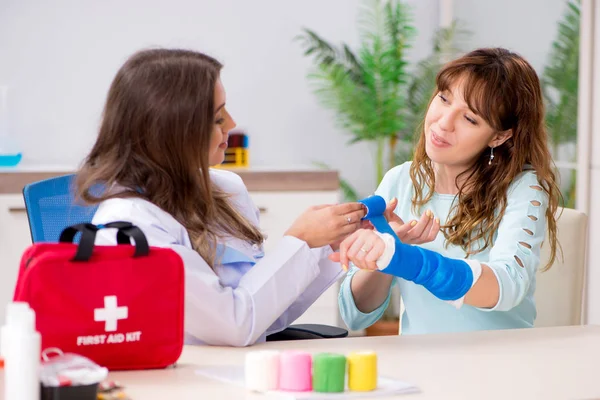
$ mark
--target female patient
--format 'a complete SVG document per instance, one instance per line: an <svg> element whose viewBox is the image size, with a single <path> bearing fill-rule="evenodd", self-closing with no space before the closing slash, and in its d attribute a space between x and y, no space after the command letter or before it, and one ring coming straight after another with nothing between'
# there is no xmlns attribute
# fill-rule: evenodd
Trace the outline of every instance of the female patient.
<svg viewBox="0 0 600 400"><path fill-rule="evenodd" d="M92 223L100 224L118 220L129 221L141 228L152 246L169 247L178 252L185 264L185 320L186 342L192 344L246 346L265 339L267 334L282 330L303 313L342 273L341 267L326 258L332 251L331 246L357 229L364 214L360 203L312 207L304 212L289 228L272 253L264 255L262 243L264 238L259 229L258 213L241 179L232 172L208 169L223 162L229 131L236 125L226 109L225 93L220 77L221 65L214 59L197 52L159 49L139 52L131 57L118 72L110 88L98 137L78 176L79 193L84 201L100 204ZM92 196L90 189L98 182L111 189L99 197ZM101 240L114 244L113 235L106 234Z"/></svg>
<svg viewBox="0 0 600 400"><path fill-rule="evenodd" d="M400 241L382 232L359 230L344 241L332 259L340 259L345 266L350 261L355 265L343 283L339 299L343 318L351 329L365 328L379 319L389 300L390 289L394 280L398 282L405 309L402 321L402 332L407 334L528 327L533 325L536 314L534 299L535 276L540 260L540 248L547 229L552 263L557 249L555 214L559 196L544 126L544 107L538 78L532 67L521 57L503 49L479 49L448 64L438 73L436 91L430 102L413 161L393 168L386 174L376 193L396 206L396 214L404 221L412 220L418 211L441 219L442 233L438 235L433 224L418 224L408 231L405 224L398 230ZM416 247L402 237L427 237L432 231L434 240Z"/></svg>

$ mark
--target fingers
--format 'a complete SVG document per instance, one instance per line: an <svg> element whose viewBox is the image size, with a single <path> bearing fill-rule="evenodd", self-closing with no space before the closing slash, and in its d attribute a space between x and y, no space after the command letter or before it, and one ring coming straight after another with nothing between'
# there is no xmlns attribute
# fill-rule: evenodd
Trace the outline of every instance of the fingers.
<svg viewBox="0 0 600 400"><path fill-rule="evenodd" d="M366 207L362 203L355 202L351 203L345 203L336 205L331 208L333 212L338 215L344 215L353 213L358 212L362 210L362 214L360 218L364 217L366 211Z"/></svg>
<svg viewBox="0 0 600 400"><path fill-rule="evenodd" d="M385 242L380 238L378 237L373 246L365 257L366 268L372 270L378 270L376 262L381 256L385 250Z"/></svg>
<svg viewBox="0 0 600 400"><path fill-rule="evenodd" d="M394 211L398 203L398 199L395 197L390 200L390 201L386 206L386 211L385 209L384 215L388 221L395 215Z"/></svg>
<svg viewBox="0 0 600 400"><path fill-rule="evenodd" d="M374 270L378 270L376 262L383 253L385 249L385 244L381 238L371 230L365 230L361 229L349 236L340 244L339 253L330 254L328 258L335 262L340 262L346 271L351 261L357 267L361 269Z"/></svg>
<svg viewBox="0 0 600 400"><path fill-rule="evenodd" d="M440 229L440 219L438 218L433 218L433 222L429 232L427 235L426 240L428 242L435 240Z"/></svg>
<svg viewBox="0 0 600 400"><path fill-rule="evenodd" d="M363 268L362 264L362 260L358 259L358 254L364 252L361 250L365 244L363 236L359 234L356 239L353 243L348 250L346 255L349 261L354 263L358 268Z"/></svg>
<svg viewBox="0 0 600 400"><path fill-rule="evenodd" d="M362 230L357 233L357 238L347 252L347 256L350 262L351 262L360 269L366 269L370 270L377 269L376 261L384 251L385 245L382 239L372 231L368 230Z"/></svg>
<svg viewBox="0 0 600 400"><path fill-rule="evenodd" d="M427 236L431 227L433 220L433 214L431 210L427 210L421 217L417 223L413 226L409 233L412 239L418 239L422 236L424 232L428 232L423 236Z"/></svg>
<svg viewBox="0 0 600 400"><path fill-rule="evenodd" d="M357 231L357 230L361 229L361 223L360 221L358 222L347 224L349 223L347 223L336 230L338 240L347 236Z"/></svg>
<svg viewBox="0 0 600 400"><path fill-rule="evenodd" d="M440 219L435 217L431 210L427 210L418 221L413 220L407 223L402 224L394 222L390 222L390 225L400 240L401 242L409 244L420 244L434 241L440 229Z"/></svg>
<svg viewBox="0 0 600 400"><path fill-rule="evenodd" d="M351 261L356 261L355 260L359 262L364 260L369 251L373 248L374 244L378 237L372 230L361 230L358 239L354 243L352 247L349 251L348 255Z"/></svg>
<svg viewBox="0 0 600 400"><path fill-rule="evenodd" d="M349 264L349 260L347 255L348 251L351 247L357 238L359 233L358 231L344 239L340 245L339 251L340 257L340 261L343 267L346 269Z"/></svg>
<svg viewBox="0 0 600 400"><path fill-rule="evenodd" d="M430 210L427 210L418 221L411 221L411 224L405 224L408 225L412 225L410 230L404 234L404 238L403 242L411 244L420 244L434 241L440 229L440 222L439 218L436 218Z"/></svg>
<svg viewBox="0 0 600 400"><path fill-rule="evenodd" d="M386 211L386 216L390 216L388 220L392 228L402 243L413 244L420 244L434 241L440 229L440 219L436 218L431 210L426 210L418 221L413 220L405 224L400 217L393 212L398 200L394 197L387 206ZM341 240L347 236L352 234L358 230L372 230L373 226L369 221L361 219L365 216L365 211L360 203L348 203L332 206L329 212L335 214L330 219L330 227L333 238L332 241ZM345 214L337 214L341 209L355 209ZM359 260L364 258L360 256Z"/></svg>
<svg viewBox="0 0 600 400"><path fill-rule="evenodd" d="M350 235L360 229L363 222L358 217L354 220L351 216L349 221L355 221L349 223L347 219L342 222L341 221L339 216L336 216L336 222L332 225L329 231L330 236L329 243L335 243L339 241L344 240Z"/></svg>
<svg viewBox="0 0 600 400"><path fill-rule="evenodd" d="M360 222L365 215L365 213L363 210L359 210L345 215L346 219L347 218L349 217L351 222Z"/></svg>
<svg viewBox="0 0 600 400"><path fill-rule="evenodd" d="M392 228L401 242L405 243L409 243L410 238L407 236L412 227L410 222L408 223L400 224L392 222L394 223L390 223L390 227L392 227ZM411 221L414 222L416 226L416 221Z"/></svg>
<svg viewBox="0 0 600 400"><path fill-rule="evenodd" d="M362 219L365 214L363 209L339 216L335 216L334 230L340 229L341 234L346 235L353 232L357 229L361 227Z"/></svg>
<svg viewBox="0 0 600 400"><path fill-rule="evenodd" d="M384 215L389 224L394 222L400 224L404 224L404 221L394 212L398 202L397 198L393 198L390 202L386 207L386 212L385 210Z"/></svg>
<svg viewBox="0 0 600 400"><path fill-rule="evenodd" d="M404 224L404 221L396 214L391 214L393 215L389 218L386 218L390 224L391 223Z"/></svg>
<svg viewBox="0 0 600 400"><path fill-rule="evenodd" d="M320 205L315 205L310 207L311 210L318 210L334 206L334 204L322 204Z"/></svg>
<svg viewBox="0 0 600 400"><path fill-rule="evenodd" d="M339 216L335 216L335 227L334 229L337 233L337 237L338 239L348 235L354 232L362 226L363 222L362 218L365 214L363 210L362 210Z"/></svg>
<svg viewBox="0 0 600 400"><path fill-rule="evenodd" d="M340 254L339 252L335 252L328 255L329 260L331 260L333 262L340 262Z"/></svg>

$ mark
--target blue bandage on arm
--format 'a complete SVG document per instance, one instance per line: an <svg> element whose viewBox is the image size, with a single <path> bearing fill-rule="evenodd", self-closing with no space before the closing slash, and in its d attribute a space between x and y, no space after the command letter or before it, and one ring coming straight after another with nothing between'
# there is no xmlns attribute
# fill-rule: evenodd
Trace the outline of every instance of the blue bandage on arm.
<svg viewBox="0 0 600 400"><path fill-rule="evenodd" d="M437 297L443 300L455 300L464 296L473 285L473 272L471 268L465 261L449 258L433 251L402 243L398 238L383 215L386 207L385 200L379 196L372 196L359 201L367 207L365 219L369 220L380 233L391 234L395 241L395 252L388 266L381 271L385 273L407 279L423 286Z"/></svg>

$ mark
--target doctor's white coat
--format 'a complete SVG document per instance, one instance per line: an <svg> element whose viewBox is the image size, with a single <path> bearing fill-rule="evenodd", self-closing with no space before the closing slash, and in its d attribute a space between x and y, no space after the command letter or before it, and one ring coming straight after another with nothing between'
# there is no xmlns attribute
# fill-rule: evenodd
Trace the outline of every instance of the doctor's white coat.
<svg viewBox="0 0 600 400"><path fill-rule="evenodd" d="M139 227L145 234L151 246L172 248L182 257L185 267L185 343L190 344L245 346L264 341L266 335L283 330L302 314L322 293L343 275L340 264L329 261L327 257L332 251L329 246L311 250L306 243L294 237L284 236L269 254L264 254L262 247L231 237L226 238L217 246L222 255L212 269L192 247L188 234L184 227L169 214L146 200L132 199L111 199L101 203L93 219L93 224L103 224L113 221L128 221ZM233 203L247 219L259 227L258 210L253 203L241 178L232 172L212 169L210 178L223 190L231 194ZM97 244L116 244L116 233L112 230L99 230Z"/></svg>

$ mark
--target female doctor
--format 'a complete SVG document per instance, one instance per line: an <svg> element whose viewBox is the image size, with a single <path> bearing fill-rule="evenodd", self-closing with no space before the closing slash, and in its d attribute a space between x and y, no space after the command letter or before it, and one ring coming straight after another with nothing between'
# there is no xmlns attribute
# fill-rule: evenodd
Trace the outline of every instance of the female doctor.
<svg viewBox="0 0 600 400"><path fill-rule="evenodd" d="M327 259L341 240L359 228L364 211L360 203L316 206L308 209L291 225L271 254L263 254L263 236L259 229L258 212L239 176L231 172L208 168L223 162L229 131L236 125L226 109L224 89L220 79L221 63L210 57L193 51L156 49L137 52L121 67L110 87L97 140L78 174L78 192L84 201L99 206L92 223L99 224L120 220L130 222L141 228L152 246L173 248L182 258L185 265L185 342L191 344L245 346L264 341L266 335L283 330L302 314L319 296L343 274L339 264ZM98 197L92 195L90 188L99 183L112 189ZM114 234L99 232L98 241L106 244L115 243Z"/></svg>

